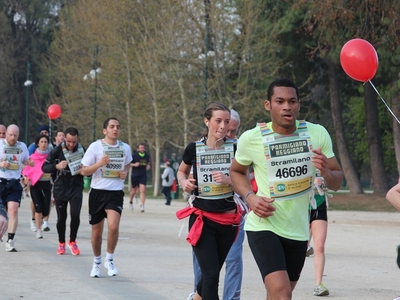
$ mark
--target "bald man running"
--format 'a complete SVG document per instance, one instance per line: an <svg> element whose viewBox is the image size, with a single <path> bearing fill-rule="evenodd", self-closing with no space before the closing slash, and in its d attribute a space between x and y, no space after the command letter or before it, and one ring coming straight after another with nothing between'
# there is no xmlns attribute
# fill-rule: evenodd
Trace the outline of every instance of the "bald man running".
<svg viewBox="0 0 400 300"><path fill-rule="evenodd" d="M33 161L29 159L28 149L25 143L18 141L19 133L19 126L12 124L7 127L5 139L0 139L0 197L7 209L9 219L8 226L8 238L6 244L6 252L16 252L14 242L14 238L18 223L18 209L20 205L22 193L22 187L20 184L20 178L23 165L34 165Z"/></svg>

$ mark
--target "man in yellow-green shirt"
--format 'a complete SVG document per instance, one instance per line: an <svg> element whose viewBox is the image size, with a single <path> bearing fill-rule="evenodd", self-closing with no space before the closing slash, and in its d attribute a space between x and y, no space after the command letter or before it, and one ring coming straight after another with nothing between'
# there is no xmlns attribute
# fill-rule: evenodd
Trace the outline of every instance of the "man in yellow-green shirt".
<svg viewBox="0 0 400 300"><path fill-rule="evenodd" d="M268 87L268 98L264 102L264 108L270 112L271 122L259 124L254 128L243 133L239 140L237 149L230 173L235 192L241 195L248 203L252 211L248 215L245 226L250 247L259 269L268 294L271 299L280 298L291 299L293 290L300 276L304 263L309 235L309 221L308 208L312 184L317 169L325 181L326 186L330 189L335 190L339 189L343 176L341 169L333 153L331 138L324 127L304 121L297 120L300 107L297 87L290 79L277 79ZM257 196L253 192L246 175L249 165L253 165L255 177L258 187Z"/></svg>

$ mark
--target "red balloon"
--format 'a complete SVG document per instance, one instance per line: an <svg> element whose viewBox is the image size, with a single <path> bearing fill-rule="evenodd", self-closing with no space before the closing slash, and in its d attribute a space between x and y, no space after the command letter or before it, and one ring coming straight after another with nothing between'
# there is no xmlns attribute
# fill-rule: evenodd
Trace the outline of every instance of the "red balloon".
<svg viewBox="0 0 400 300"><path fill-rule="evenodd" d="M56 104L53 104L48 107L47 114L50 119L56 119L61 115L61 111L62 111L60 106Z"/></svg>
<svg viewBox="0 0 400 300"><path fill-rule="evenodd" d="M357 81L366 82L374 77L378 68L378 57L377 53L375 49L368 41L361 39L352 39L345 44L342 48L340 55L340 59L341 65L346 74Z"/></svg>

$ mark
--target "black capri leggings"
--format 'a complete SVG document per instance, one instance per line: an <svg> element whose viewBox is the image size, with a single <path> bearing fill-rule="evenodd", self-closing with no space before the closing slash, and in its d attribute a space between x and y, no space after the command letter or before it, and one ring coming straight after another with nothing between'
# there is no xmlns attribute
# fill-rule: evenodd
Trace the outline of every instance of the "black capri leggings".
<svg viewBox="0 0 400 300"><path fill-rule="evenodd" d="M44 189L39 187L33 186L31 186L30 191L31 196L34 203L36 213L42 213L42 216L45 217L49 215L51 199L51 189Z"/></svg>
<svg viewBox="0 0 400 300"><path fill-rule="evenodd" d="M203 217L204 224L202 234L196 246L193 246L193 250L197 258L202 272L202 276L197 286L197 292L203 299L212 300L218 300L218 288L220 272L225 260L238 232L238 226L230 225L222 225ZM198 215L192 214L189 220L189 229L191 228Z"/></svg>

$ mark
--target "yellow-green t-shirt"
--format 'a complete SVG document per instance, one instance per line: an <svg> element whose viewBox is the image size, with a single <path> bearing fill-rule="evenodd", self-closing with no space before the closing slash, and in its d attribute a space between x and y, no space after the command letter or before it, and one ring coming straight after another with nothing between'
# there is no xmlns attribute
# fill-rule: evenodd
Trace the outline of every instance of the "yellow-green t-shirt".
<svg viewBox="0 0 400 300"><path fill-rule="evenodd" d="M245 231L271 231L282 237L294 240L304 241L309 239L309 217L308 213L309 199L308 193L297 198L290 200L275 200L272 204L276 209L273 216L266 218L259 219L252 211L248 214L245 225ZM235 159L240 164L246 166L253 164L255 177L258 187L257 195L270 197L267 163L264 151L264 146L260 127L258 124L256 127L243 133L239 139ZM328 158L334 157L331 138L326 130L323 126L306 122L313 149L321 148L322 153ZM272 131L272 121L266 125ZM296 125L300 123L297 120Z"/></svg>

